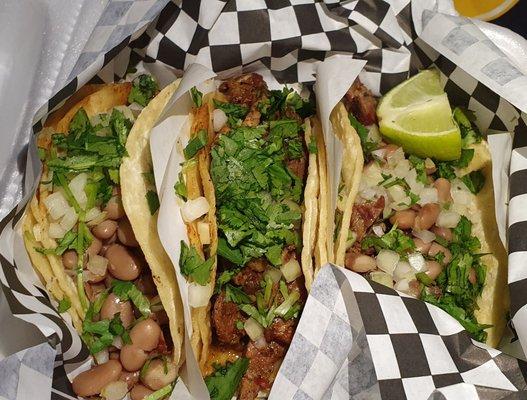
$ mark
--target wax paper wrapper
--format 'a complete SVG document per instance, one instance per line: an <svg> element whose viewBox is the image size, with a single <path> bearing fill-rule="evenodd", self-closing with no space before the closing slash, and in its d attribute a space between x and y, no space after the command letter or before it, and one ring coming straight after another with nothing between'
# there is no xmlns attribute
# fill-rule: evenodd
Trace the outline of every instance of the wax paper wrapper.
<svg viewBox="0 0 527 400"><path fill-rule="evenodd" d="M34 133L38 133L47 115L87 82L110 82L124 78L129 66L137 65L155 74L163 87L196 63L224 77L252 70L264 71L266 78L287 84L301 83L310 89L320 71L316 94L320 101L323 91L322 69L350 65L346 82L326 82L331 99L343 94L356 75L379 96L420 69L434 66L439 69L451 102L475 111L481 131L488 132L493 154L496 212L502 239L507 242L509 257L509 286L511 294L511 335L502 346L512 355L473 342L456 321L435 307L407 297L336 266L324 266L316 280L293 341L269 397L277 399L337 399L348 398L419 399L522 398L526 396L525 367L521 345L527 341L526 290L527 217L525 203L527 187L526 77L471 21L454 16L450 1L367 0L343 2L304 0L254 1L170 1L160 12L149 2L110 1L107 7L111 10L99 23L73 71L71 81L55 94L34 117ZM0 237L1 260L0 281L14 315L38 326L56 351L51 389L51 398L73 398L70 379L89 364L89 355L67 317L59 315L28 262L18 228L28 196L2 221ZM202 383L189 356L181 378L197 398L207 398ZM37 183L39 163L33 143L29 148L24 180L29 187ZM341 160L338 143L327 142L332 178L338 176ZM169 185L171 152L163 151L167 168L161 181ZM330 101L319 105L319 116L325 125ZM25 399L22 391L4 393L0 384L0 397ZM182 93L170 107L181 108L187 95ZM170 118L169 112L158 123L158 128Z"/></svg>

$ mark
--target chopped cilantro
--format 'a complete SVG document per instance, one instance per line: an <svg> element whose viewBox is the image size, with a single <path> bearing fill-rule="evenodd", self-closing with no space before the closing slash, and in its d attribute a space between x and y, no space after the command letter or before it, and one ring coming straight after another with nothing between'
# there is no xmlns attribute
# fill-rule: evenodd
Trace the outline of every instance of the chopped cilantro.
<svg viewBox="0 0 527 400"><path fill-rule="evenodd" d="M196 155L198 151L205 147L208 141L208 135L207 130L203 129L198 132L196 136L191 139L183 151L186 160L190 159Z"/></svg>
<svg viewBox="0 0 527 400"><path fill-rule="evenodd" d="M249 296L241 289L232 285L226 283L225 288L225 297L227 301L233 302L237 304L247 304L251 303L251 300Z"/></svg>
<svg viewBox="0 0 527 400"><path fill-rule="evenodd" d="M452 163L446 162L439 162L437 163L436 164L437 168L437 172L436 173L439 177L451 180L456 178L456 175Z"/></svg>
<svg viewBox="0 0 527 400"><path fill-rule="evenodd" d="M74 249L76 244L77 237L77 233L73 230L69 230L59 242L56 248L52 249L35 248L35 250L43 254L52 254L60 256L68 249Z"/></svg>
<svg viewBox="0 0 527 400"><path fill-rule="evenodd" d="M181 250L179 264L181 272L185 277L191 277L193 281L201 285L206 285L210 280L210 273L214 264L214 258L209 258L208 260L204 260L198 253L196 249L192 246L189 247L184 241L181 241Z"/></svg>
<svg viewBox="0 0 527 400"><path fill-rule="evenodd" d="M143 400L158 400L168 398L169 396L172 392L175 386L175 382L172 383L167 385L144 397ZM167 372L164 373L167 374Z"/></svg>
<svg viewBox="0 0 527 400"><path fill-rule="evenodd" d="M128 102L131 103L135 102L145 107L155 95L159 89L157 83L151 75L143 74L134 79L132 88L128 97Z"/></svg>
<svg viewBox="0 0 527 400"><path fill-rule="evenodd" d="M433 280L424 272L420 272L415 275L416 279L422 283L426 286L430 286L433 282Z"/></svg>
<svg viewBox="0 0 527 400"><path fill-rule="evenodd" d="M396 252L399 254L405 254L415 249L415 244L412 238L404 233L404 232L396 228L396 224L387 233L380 237L374 236L375 235L366 236L362 241L362 248L367 249L371 247L375 247L376 251L380 251L382 249L388 249Z"/></svg>
<svg viewBox="0 0 527 400"><path fill-rule="evenodd" d="M158 196L156 192L152 190L149 190L145 195L147 203L148 203L149 210L151 215L153 215L156 213L160 206L160 204Z"/></svg>
<svg viewBox="0 0 527 400"><path fill-rule="evenodd" d="M67 311L71 306L71 302L69 298L68 297L64 297L64 298L60 300L58 306L57 310L59 313L63 313Z"/></svg>
<svg viewBox="0 0 527 400"><path fill-rule="evenodd" d="M137 287L132 282L126 281L122 281L115 279L112 282L112 290L115 295L122 301L131 300L135 307L139 310L142 315L146 317L151 314L150 306L150 302Z"/></svg>
<svg viewBox="0 0 527 400"><path fill-rule="evenodd" d="M465 148L471 144L481 142L482 138L482 134L474 123L476 119L474 113L468 109L464 109L460 107L456 107L453 111L453 117L459 126L462 139L462 146Z"/></svg>
<svg viewBox="0 0 527 400"><path fill-rule="evenodd" d="M473 194L478 194L481 190L483 187L485 183L485 178L481 171L474 171L462 177L461 178L462 181Z"/></svg>
<svg viewBox="0 0 527 400"><path fill-rule="evenodd" d="M241 105L231 103L223 102L214 99L214 106L223 111L227 115L228 119L229 126L232 128L239 126L250 110L246 107Z"/></svg>
<svg viewBox="0 0 527 400"><path fill-rule="evenodd" d="M363 125L350 113L348 116L350 123L357 133L360 139L363 152L367 157L370 153L378 148L378 143L368 140L368 129Z"/></svg>
<svg viewBox="0 0 527 400"><path fill-rule="evenodd" d="M461 151L461 155L459 159L455 161L455 166L459 168L464 168L468 166L474 155L474 149L462 149Z"/></svg>
<svg viewBox="0 0 527 400"><path fill-rule="evenodd" d="M418 181L424 184L428 184L428 180L426 170L425 164L425 160L414 155L410 155L408 159L412 166L413 166L417 173L417 181Z"/></svg>
<svg viewBox="0 0 527 400"><path fill-rule="evenodd" d="M215 293L220 293L221 290L223 286L231 280L239 271L240 270L236 268L234 269L226 270L222 272L216 280L215 291Z"/></svg>
<svg viewBox="0 0 527 400"><path fill-rule="evenodd" d="M238 359L233 363L227 363L226 365L217 367L214 373L205 378L205 382L210 395L211 400L231 400L237 390L243 376L247 370L249 363L249 359L243 357Z"/></svg>
<svg viewBox="0 0 527 400"><path fill-rule="evenodd" d="M196 107L201 107L202 103L202 98L203 94L195 87L192 87L190 90L190 94L193 102Z"/></svg>
<svg viewBox="0 0 527 400"><path fill-rule="evenodd" d="M180 197L182 200L186 201L188 196L187 189L182 172L180 172L178 181L175 183L174 188L176 195Z"/></svg>

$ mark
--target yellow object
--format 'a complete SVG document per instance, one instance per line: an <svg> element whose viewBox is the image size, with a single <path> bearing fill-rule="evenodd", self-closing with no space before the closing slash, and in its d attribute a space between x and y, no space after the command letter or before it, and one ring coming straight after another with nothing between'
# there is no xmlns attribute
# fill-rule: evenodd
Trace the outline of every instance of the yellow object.
<svg viewBox="0 0 527 400"><path fill-rule="evenodd" d="M519 0L454 0L454 4L456 9L461 15L487 21L495 19L501 16L511 9Z"/></svg>

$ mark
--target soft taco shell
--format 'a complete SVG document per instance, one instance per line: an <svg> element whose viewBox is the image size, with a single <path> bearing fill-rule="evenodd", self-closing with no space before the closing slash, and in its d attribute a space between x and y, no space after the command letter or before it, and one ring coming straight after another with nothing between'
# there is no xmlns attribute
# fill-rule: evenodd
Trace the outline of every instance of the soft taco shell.
<svg viewBox="0 0 527 400"><path fill-rule="evenodd" d="M124 157L120 169L121 196L123 205L134 232L136 238L143 252L149 266L161 300L168 317L171 335L174 346L173 357L175 363L179 365L183 361L181 355L184 327L182 302L180 296L174 268L160 241L157 231L157 214L151 215L146 199L146 195L149 190L153 190L152 183L148 181L147 174L152 171L152 162L149 142L150 134L166 105L179 85L179 79L165 88L151 101L138 117L129 134L126 145L128 156Z"/></svg>

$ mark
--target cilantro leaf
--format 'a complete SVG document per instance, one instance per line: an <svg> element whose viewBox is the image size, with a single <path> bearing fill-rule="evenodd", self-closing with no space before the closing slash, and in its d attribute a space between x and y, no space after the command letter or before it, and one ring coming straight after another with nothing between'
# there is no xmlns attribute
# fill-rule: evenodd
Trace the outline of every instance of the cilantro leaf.
<svg viewBox="0 0 527 400"><path fill-rule="evenodd" d="M203 95L195 86L190 89L190 94L193 102L196 107L201 107L202 103L202 97Z"/></svg>
<svg viewBox="0 0 527 400"><path fill-rule="evenodd" d="M455 161L455 165L459 168L464 168L468 166L474 155L474 149L462 149L461 151L461 155L459 159Z"/></svg>
<svg viewBox="0 0 527 400"><path fill-rule="evenodd" d="M190 277L197 283L200 285L206 285L210 280L210 273L214 264L214 258L209 258L208 260L204 260L198 253L194 246L189 246L183 241L181 241L181 250L179 264L181 272L185 277Z"/></svg>
<svg viewBox="0 0 527 400"><path fill-rule="evenodd" d="M417 180L425 185L428 184L428 180L426 170L425 164L425 160L414 155L410 155L408 159L412 166L413 166L417 173Z"/></svg>
<svg viewBox="0 0 527 400"><path fill-rule="evenodd" d="M191 139L183 151L186 160L190 159L196 155L198 151L205 147L208 141L208 135L207 130L203 129L198 132L196 136Z"/></svg>
<svg viewBox="0 0 527 400"><path fill-rule="evenodd" d="M437 170L436 174L437 173L438 177L444 178L450 180L457 178L455 173L454 168L451 163L447 162L438 162L437 164L436 162Z"/></svg>
<svg viewBox="0 0 527 400"><path fill-rule="evenodd" d="M456 107L453 111L453 117L459 126L462 139L462 144L464 148L471 144L481 142L482 138L482 134L474 123L475 121L475 116L473 112L467 109L464 109L460 107Z"/></svg>
<svg viewBox="0 0 527 400"><path fill-rule="evenodd" d="M58 306L57 310L59 313L63 313L67 311L71 306L71 302L69 298L68 297L64 297L64 298L60 300Z"/></svg>
<svg viewBox="0 0 527 400"><path fill-rule="evenodd" d="M156 213L160 206L160 204L158 196L156 192L152 190L149 190L145 195L151 215L153 215Z"/></svg>
<svg viewBox="0 0 527 400"><path fill-rule="evenodd" d="M376 251L380 251L382 249L388 249L396 252L399 254L404 254L415 249L415 244L412 238L399 229L398 230L395 225L387 233L380 237L374 236L375 235L366 236L362 241L362 248L367 249L371 247L375 247Z"/></svg>
<svg viewBox="0 0 527 400"><path fill-rule="evenodd" d="M356 131L360 139L363 151L366 156L370 154L370 153L378 148L378 143L368 140L368 129L357 120L353 114L349 113L348 117L351 125Z"/></svg>
<svg viewBox="0 0 527 400"><path fill-rule="evenodd" d="M211 398L211 400L231 400L237 390L242 378L247 370L249 363L249 359L243 357L238 359L233 363L228 363L225 365L216 369L214 373L205 378L205 382Z"/></svg>
<svg viewBox="0 0 527 400"><path fill-rule="evenodd" d="M135 102L145 107L155 95L159 89L157 83L151 75L143 74L134 79L132 88L128 97L128 102L131 103Z"/></svg>
<svg viewBox="0 0 527 400"><path fill-rule="evenodd" d="M225 287L225 297L227 301L236 303L237 304L247 304L251 303L251 298L241 289L237 287L230 284L226 284Z"/></svg>
<svg viewBox="0 0 527 400"><path fill-rule="evenodd" d="M222 102L215 99L213 101L215 108L222 110L227 116L229 125L232 128L239 126L250 110L244 106L232 103Z"/></svg>
<svg viewBox="0 0 527 400"><path fill-rule="evenodd" d="M180 172L178 181L174 184L174 188L176 195L178 195L182 200L186 201L188 196L187 189L183 176L183 172Z"/></svg>
<svg viewBox="0 0 527 400"><path fill-rule="evenodd" d="M150 306L150 302L142 292L132 282L126 281L121 281L116 279L112 281L112 291L121 301L125 301L130 300L137 308L143 316L149 316L151 313Z"/></svg>
<svg viewBox="0 0 527 400"><path fill-rule="evenodd" d="M484 186L485 182L485 178L481 171L474 171L460 178L462 181L473 194L478 194Z"/></svg>

